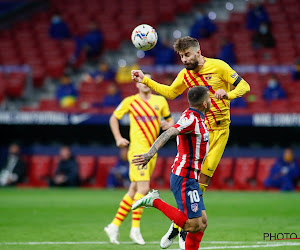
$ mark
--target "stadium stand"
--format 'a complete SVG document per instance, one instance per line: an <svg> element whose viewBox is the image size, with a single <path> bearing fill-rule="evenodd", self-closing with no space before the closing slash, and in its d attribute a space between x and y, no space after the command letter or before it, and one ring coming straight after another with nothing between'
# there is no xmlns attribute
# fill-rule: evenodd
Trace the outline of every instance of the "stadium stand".
<svg viewBox="0 0 300 250"><path fill-rule="evenodd" d="M0 30L0 64L15 65L26 64L31 66L33 70L33 83L36 88L43 86L46 77L58 78L62 75L74 50L75 46L73 39L59 41L53 40L48 35L49 22L54 13L59 13L68 24L73 35L81 35L87 30L91 19L96 21L104 35L104 51L118 50L123 42L130 39L131 28L139 24L143 15L143 22L156 26L172 21L176 21L177 15L183 15L190 12L197 3L206 6L219 6L213 1L203 1L194 0L176 1L176 5L171 1L163 1L159 8L154 2L147 2L147 7L141 8L141 3L137 1L122 1L115 4L110 1L88 1L51 0L48 9L34 14L28 19L17 21L11 28ZM200 40L201 47L204 55L215 57L219 49L219 40L221 36L232 38L237 59L237 64L244 65L256 64L263 65L292 65L296 58L300 56L299 38L300 34L299 25L293 18L300 13L300 5L298 1L289 0L272 2L265 1L264 5L270 17L275 38L278 42L276 48L255 50L251 44L252 31L246 30L245 25L246 12L230 12L228 20L215 20L218 31L209 38ZM12 98L21 97L24 92L25 78L25 73L2 75L0 82L4 85L0 91L0 101L5 99L5 96ZM258 99L258 102L254 101L254 105L250 104L248 108L238 109L237 114L247 114L260 111L252 108L252 106L263 106L266 112L285 112L289 101L287 100L283 106L277 105L267 106ZM266 83L264 74L248 73L243 77L253 86L250 96L262 89ZM285 88L293 83L289 74L276 74ZM135 90L131 85L128 89L124 86L120 88L124 96L131 94ZM48 109L44 104L42 99L40 106L31 110L33 111L40 110L44 111ZM81 112L80 104L73 109L65 109L64 112ZM98 92L93 92L88 98L102 100ZM175 100L172 110L179 111L180 101ZM139 62L150 63L154 60L146 57ZM61 110L54 104L49 106L49 110ZM288 93L289 99L294 99L296 91ZM297 105L293 105L294 112L299 112ZM165 76L159 75L158 79L163 82ZM102 109L92 109L92 111L102 113ZM31 109L25 107L24 110L30 111ZM83 100L79 97L78 104ZM103 12L107 15L98 15ZM117 29L119 32L110 32ZM85 85L79 89L85 89Z"/></svg>
<svg viewBox="0 0 300 250"><path fill-rule="evenodd" d="M211 181L211 185L209 186L209 190L252 190L260 191L265 189L263 183L268 176L271 168L275 162L276 158L274 157L223 157L220 162L218 167ZM106 188L106 179L110 169L117 163L118 157L109 155L96 156L88 155L79 155L75 157L79 164L80 186L87 188ZM58 156L40 155L27 156L26 157L28 164L28 178L22 183L17 186L22 187L48 187L48 181L54 174L59 161ZM174 157L162 156L158 156L157 163L155 169L152 175L150 186L157 189L169 189L170 181L171 166L174 161ZM297 190L300 188L298 180L297 182Z"/></svg>
<svg viewBox="0 0 300 250"><path fill-rule="evenodd" d="M96 0L83 1L79 0L50 0L48 9L33 13L30 18L16 21L9 27L0 30L0 65L29 65L32 70L32 81L35 92L43 90L48 79L54 80L60 77L69 66L69 61L75 50L75 43L73 39L58 41L50 38L48 32L51 17L58 12L69 25L73 36L80 36L87 31L90 22L95 20L104 36L103 56L105 60L105 52L111 53L113 59L126 54L122 45L130 41L130 35L133 28L142 22L158 27L169 26L171 22L180 24L176 29L182 28L188 30L190 23L190 17L195 5L202 4L208 12L212 6L219 6L226 1L211 0L163 0L158 4L154 1ZM263 48L259 50L252 47L252 38L253 32L245 29L246 10L228 12L228 18L216 19L217 32L209 38L199 40L203 55L209 57L216 57L220 48L219 37L229 37L234 46L237 61L237 65L270 67L268 71L255 72L251 70L239 73L251 84L251 92L245 96L247 101L247 108L232 108L231 113L237 115L264 113L300 113L300 101L298 95L300 91L300 83L292 79L290 69L300 54L300 23L299 19L300 9L300 2L296 0L281 0L277 1L263 1L264 5L270 17L271 29L276 41L276 48ZM250 158L224 157L221 162L212 180L212 186L208 189L223 189L264 190L263 183L275 159L258 156ZM51 94L39 96L38 106L32 107L22 106L22 111L54 111L70 113L77 113L81 112L111 114L114 108L101 108L98 104L102 102L104 91L108 83L97 85L78 81L78 87L79 95L75 107L63 109ZM104 188L106 184L106 178L109 171L117 161L117 157L109 155L78 155L81 182L81 186ZM28 157L28 180L21 186L48 187L47 179L53 176L58 162L58 157L45 155L33 155ZM0 71L0 104L7 99L22 99L26 88L28 74L24 72L4 72ZM169 188L169 171L175 157L158 157L151 185L156 188ZM286 100L275 100L268 103L262 97L263 90L273 70L288 95ZM181 112L183 107L188 105L186 98L178 98L169 102L171 112ZM120 84L119 87L123 98L136 93L135 84ZM155 58L148 56L137 60L135 52L131 54L140 66L152 66ZM75 65L76 70L85 70L86 57L81 55ZM168 77L166 72L156 71L153 78L163 83ZM283 72L273 69L278 65L288 69ZM180 58L177 56L177 64L181 65ZM225 9L216 9L217 14ZM300 180L297 187L300 189ZM173 36L170 32L167 36Z"/></svg>
<svg viewBox="0 0 300 250"><path fill-rule="evenodd" d="M236 161L233 178L234 184L234 188L237 189L245 189L249 190L254 188L255 186L255 182L254 184L255 179L256 167L256 159L252 158L237 158Z"/></svg>

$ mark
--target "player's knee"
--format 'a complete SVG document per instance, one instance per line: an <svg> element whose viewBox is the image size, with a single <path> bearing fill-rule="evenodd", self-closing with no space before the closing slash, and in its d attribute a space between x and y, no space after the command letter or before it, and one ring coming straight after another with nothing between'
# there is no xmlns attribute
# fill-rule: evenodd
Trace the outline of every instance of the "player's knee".
<svg viewBox="0 0 300 250"><path fill-rule="evenodd" d="M137 192L141 194L146 195L150 190L151 189L147 186L142 186L144 187L138 187L138 188Z"/></svg>
<svg viewBox="0 0 300 250"><path fill-rule="evenodd" d="M207 223L207 219L203 219L201 224L201 228L200 231L204 232L206 229L208 224Z"/></svg>
<svg viewBox="0 0 300 250"><path fill-rule="evenodd" d="M187 221L184 226L184 230L191 233L195 233L201 230L201 223L197 222Z"/></svg>

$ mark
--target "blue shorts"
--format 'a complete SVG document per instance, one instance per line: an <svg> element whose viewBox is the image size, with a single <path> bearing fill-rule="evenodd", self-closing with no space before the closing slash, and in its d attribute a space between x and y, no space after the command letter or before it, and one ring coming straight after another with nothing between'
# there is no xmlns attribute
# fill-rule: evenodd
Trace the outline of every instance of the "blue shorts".
<svg viewBox="0 0 300 250"><path fill-rule="evenodd" d="M202 216L202 210L205 210L203 199L203 194L200 188L199 184L196 179L186 178L171 173L170 179L170 183L171 189L176 200L177 206L188 218L196 218Z"/></svg>

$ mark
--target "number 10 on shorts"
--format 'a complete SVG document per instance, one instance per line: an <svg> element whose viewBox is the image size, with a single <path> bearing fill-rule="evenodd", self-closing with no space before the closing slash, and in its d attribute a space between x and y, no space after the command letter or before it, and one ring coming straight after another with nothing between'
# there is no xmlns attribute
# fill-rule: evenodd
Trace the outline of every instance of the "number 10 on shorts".
<svg viewBox="0 0 300 250"><path fill-rule="evenodd" d="M197 190L194 190L190 191L187 193L190 198L190 203L192 203L199 202L200 200L200 198Z"/></svg>

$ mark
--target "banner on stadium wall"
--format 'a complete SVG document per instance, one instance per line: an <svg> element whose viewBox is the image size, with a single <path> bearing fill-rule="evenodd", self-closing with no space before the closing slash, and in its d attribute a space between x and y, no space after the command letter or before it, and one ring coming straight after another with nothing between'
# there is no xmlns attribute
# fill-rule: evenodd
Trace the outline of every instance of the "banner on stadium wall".
<svg viewBox="0 0 300 250"><path fill-rule="evenodd" d="M300 114L298 113L291 113L287 114L254 114L252 118L252 125L254 126L267 127L299 127L300 125Z"/></svg>
<svg viewBox="0 0 300 250"><path fill-rule="evenodd" d="M2 111L0 114L0 124L13 125L101 125L108 124L109 122L110 115L81 113L79 114L71 114L60 112L6 112ZM231 125L236 126L244 126L267 127L300 127L300 113L280 114L272 114L266 113L268 114L240 115L231 115ZM129 118L126 114L121 121L121 125L129 125ZM174 120L177 121L182 113L172 113Z"/></svg>

